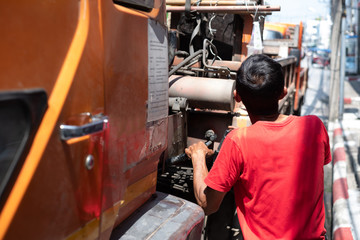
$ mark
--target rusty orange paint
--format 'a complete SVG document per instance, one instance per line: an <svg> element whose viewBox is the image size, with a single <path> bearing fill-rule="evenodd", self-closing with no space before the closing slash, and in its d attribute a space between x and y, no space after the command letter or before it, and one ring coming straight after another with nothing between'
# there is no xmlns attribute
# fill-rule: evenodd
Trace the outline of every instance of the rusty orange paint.
<svg viewBox="0 0 360 240"><path fill-rule="evenodd" d="M167 119L162 119L152 125L146 125L148 82L148 67L147 30L149 19L157 20L163 27L165 19L165 5L163 0L155 0L155 9L148 13L116 5L112 0L83 0L79 3L70 0L58 2L40 0L46 6L40 9L33 4L29 6L21 4L20 13L27 12L26 17L16 15L0 16L0 22L14 17L21 20L22 25L29 27L22 38L16 38L10 50L4 51L6 56L17 55L20 60L32 66L28 72L20 71L0 71L1 79L6 83L1 90L43 87L49 96L48 108L29 153L12 191L6 201L0 217L0 238L23 238L26 233L39 233L38 239L47 239L51 236L61 238L76 236L94 236L100 239L108 239L116 221L121 203L123 203L125 190L143 178L153 177L157 170L157 166L161 153L166 149L167 129ZM59 124L82 125L90 121L92 116L100 113L109 117L109 129L101 133L64 141L59 140ZM150 187L138 188L144 193L130 200L126 208L128 215L146 201L155 191L155 184ZM35 39L37 43L46 42L51 53L45 56L38 54L42 49L41 43L27 50L32 54L22 55L17 47L25 39ZM84 161L89 154L94 156L95 164L92 170L85 169ZM60 11L55 17L39 26L43 22L38 19L49 18ZM18 33L18 29L10 27L7 33ZM18 81L5 81L9 74ZM14 3L10 6L14 9L19 9L19 4ZM15 65L19 62L11 58L10 65ZM30 216L37 219L36 223L30 220ZM55 213L57 217L55 222L51 222ZM68 32L66 37L62 34L64 29ZM63 22L59 16L66 16ZM48 37L58 34L58 38ZM31 18L36 11L37 17ZM9 37L3 37L8 41Z"/></svg>
<svg viewBox="0 0 360 240"><path fill-rule="evenodd" d="M247 45L250 41L253 27L253 20L252 16L248 15L243 15L245 16L242 16L244 22L243 33L242 33L243 35L241 51L241 59L244 59L247 55Z"/></svg>
<svg viewBox="0 0 360 240"><path fill-rule="evenodd" d="M124 201L124 205L120 206L122 207L126 206L126 205L147 190L155 186L156 185L157 173L156 171L152 173L143 178L129 186L128 187L125 194Z"/></svg>
<svg viewBox="0 0 360 240"><path fill-rule="evenodd" d="M251 34L243 34L242 44L243 43L248 44L250 42L251 38Z"/></svg>
<svg viewBox="0 0 360 240"><path fill-rule="evenodd" d="M84 48L89 27L89 17L88 0L81 0L80 5L80 12L75 34L71 43L70 48L63 64L52 93L50 96L48 103L48 108L42 122L36 135L32 146L12 190L1 213L0 220L0 239L3 239L6 232L14 216L32 178L41 158L52 133L61 111L71 85Z"/></svg>
<svg viewBox="0 0 360 240"><path fill-rule="evenodd" d="M115 190L110 187L113 186L120 189L116 182L122 182L121 191L125 192L127 187L141 178L151 173L156 170L159 157L166 146L163 140L167 133L167 122L150 127L145 127L146 117L146 104L148 97L148 68L147 64L148 60L148 47L147 30L149 15L148 13L143 13L120 6L115 5L115 7L104 3L102 7L103 25L105 69L104 73L105 79L105 111L109 118L109 122L118 122L119 124L110 126L111 130L109 134L109 149L110 149L108 161L113 163L115 168L121 169L125 174L117 179L105 175L105 181L109 181L104 190L106 196L110 195ZM164 23L163 14L154 10L150 14L154 19L158 19L160 23ZM140 204L146 201L154 191L152 188L146 195L147 197L137 202ZM112 205L112 201L104 201L102 209L107 209ZM160 147L154 152L150 147L159 145L159 141L156 136L160 133ZM155 1L155 5L162 5L160 1ZM126 19L127 25L121 24ZM116 51L114 51L112 46L117 46ZM113 29L121 29L121 31L113 31ZM126 36L120 32L127 32ZM118 201L121 199L113 199L113 201ZM136 61L130 61L130 59L136 59ZM122 216L122 210L118 213ZM156 17L152 14L159 14ZM116 111L116 109L121 109L121 111Z"/></svg>
<svg viewBox="0 0 360 240"><path fill-rule="evenodd" d="M93 219L93 220L89 222L84 226L83 227L66 238L68 240L87 239L96 239L98 238L99 228L99 219Z"/></svg>

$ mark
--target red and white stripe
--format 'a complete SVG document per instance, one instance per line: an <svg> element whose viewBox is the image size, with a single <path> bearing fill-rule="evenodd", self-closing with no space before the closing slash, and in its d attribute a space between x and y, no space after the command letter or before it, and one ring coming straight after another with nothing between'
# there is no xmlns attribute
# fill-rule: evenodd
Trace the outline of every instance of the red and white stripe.
<svg viewBox="0 0 360 240"><path fill-rule="evenodd" d="M333 240L353 240L352 227L349 208L349 197L347 180L346 161L346 154L344 146L344 142L342 136L343 132L339 124L336 124L333 133L333 139L334 143L333 150Z"/></svg>
<svg viewBox="0 0 360 240"><path fill-rule="evenodd" d="M350 76L346 79L349 81L360 81L360 78L357 76Z"/></svg>
<svg viewBox="0 0 360 240"><path fill-rule="evenodd" d="M348 98L344 98L344 104L360 104L360 97L346 97Z"/></svg>

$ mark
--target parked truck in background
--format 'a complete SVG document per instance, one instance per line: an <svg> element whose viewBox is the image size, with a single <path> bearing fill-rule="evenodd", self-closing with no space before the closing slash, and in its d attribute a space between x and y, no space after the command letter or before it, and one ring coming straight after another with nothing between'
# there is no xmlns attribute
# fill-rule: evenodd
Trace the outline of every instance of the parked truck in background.
<svg viewBox="0 0 360 240"><path fill-rule="evenodd" d="M3 31L0 46L2 52L0 78L0 212L0 239L118 239L122 237L141 239L195 239L216 237L241 239L241 231L238 225L231 193L226 198L224 206L218 214L205 219L202 209L194 203L192 188L192 169L190 161L183 156L185 147L198 140L207 141L209 146L217 150L229 126L244 127L250 124L244 105L234 103L233 94L237 70L247 55L247 45L250 41L254 18L279 11L280 7L267 6L261 1L217 1L216 5L204 0L200 3L170 0L65 0L61 1L37 0L5 2L0 5L0 21ZM298 83L295 56L276 59L283 67L289 94L279 103L279 110L284 113L293 113L293 95L302 83ZM210 169L215 157L207 162Z"/></svg>
<svg viewBox="0 0 360 240"><path fill-rule="evenodd" d="M304 55L304 52L302 48L303 32L303 25L301 21L299 24L281 23L277 23L265 22L264 27L264 31L263 35L264 39L264 53L271 56L275 58L282 58L290 56L295 56L296 58L295 70L295 74L291 74L295 79L288 85L288 89L291 93L290 97L294 103L290 104L292 111L289 112L293 112L299 115L300 114L301 106L304 100L305 92L307 88L308 68L301 66L301 61Z"/></svg>

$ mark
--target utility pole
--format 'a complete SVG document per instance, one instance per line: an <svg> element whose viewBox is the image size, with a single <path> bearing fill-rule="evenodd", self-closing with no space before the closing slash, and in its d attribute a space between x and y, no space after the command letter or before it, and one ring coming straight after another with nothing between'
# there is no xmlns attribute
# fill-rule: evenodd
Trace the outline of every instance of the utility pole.
<svg viewBox="0 0 360 240"><path fill-rule="evenodd" d="M331 62L330 66L331 76L330 84L329 109L329 121L332 122L339 118L339 110L340 104L339 100L340 96L339 92L340 86L340 63L341 45L340 41L341 31L341 22L344 10L345 4L345 0L332 0L332 19L333 23L331 37Z"/></svg>
<svg viewBox="0 0 360 240"><path fill-rule="evenodd" d="M356 18L357 18L356 25L356 33L354 33L358 36L357 38L357 42L358 52L356 53L357 61L357 73L355 74L359 74L360 72L360 56L359 52L360 46L360 2L357 1Z"/></svg>
<svg viewBox="0 0 360 240"><path fill-rule="evenodd" d="M345 48L345 40L346 20L346 11L343 5L343 11L341 19L341 42L340 61L340 78L339 105L339 115L338 117L341 121L342 119L344 107L344 92L345 72L346 55Z"/></svg>

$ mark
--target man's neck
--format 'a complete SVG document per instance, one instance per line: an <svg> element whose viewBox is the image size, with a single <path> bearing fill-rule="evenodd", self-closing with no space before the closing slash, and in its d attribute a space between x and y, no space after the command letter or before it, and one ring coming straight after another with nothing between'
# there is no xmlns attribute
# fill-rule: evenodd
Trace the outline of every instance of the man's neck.
<svg viewBox="0 0 360 240"><path fill-rule="evenodd" d="M254 115L250 113L248 113L252 124L256 123L258 121L263 121L276 122L280 122L284 120L289 116L278 113L273 114L269 115Z"/></svg>

